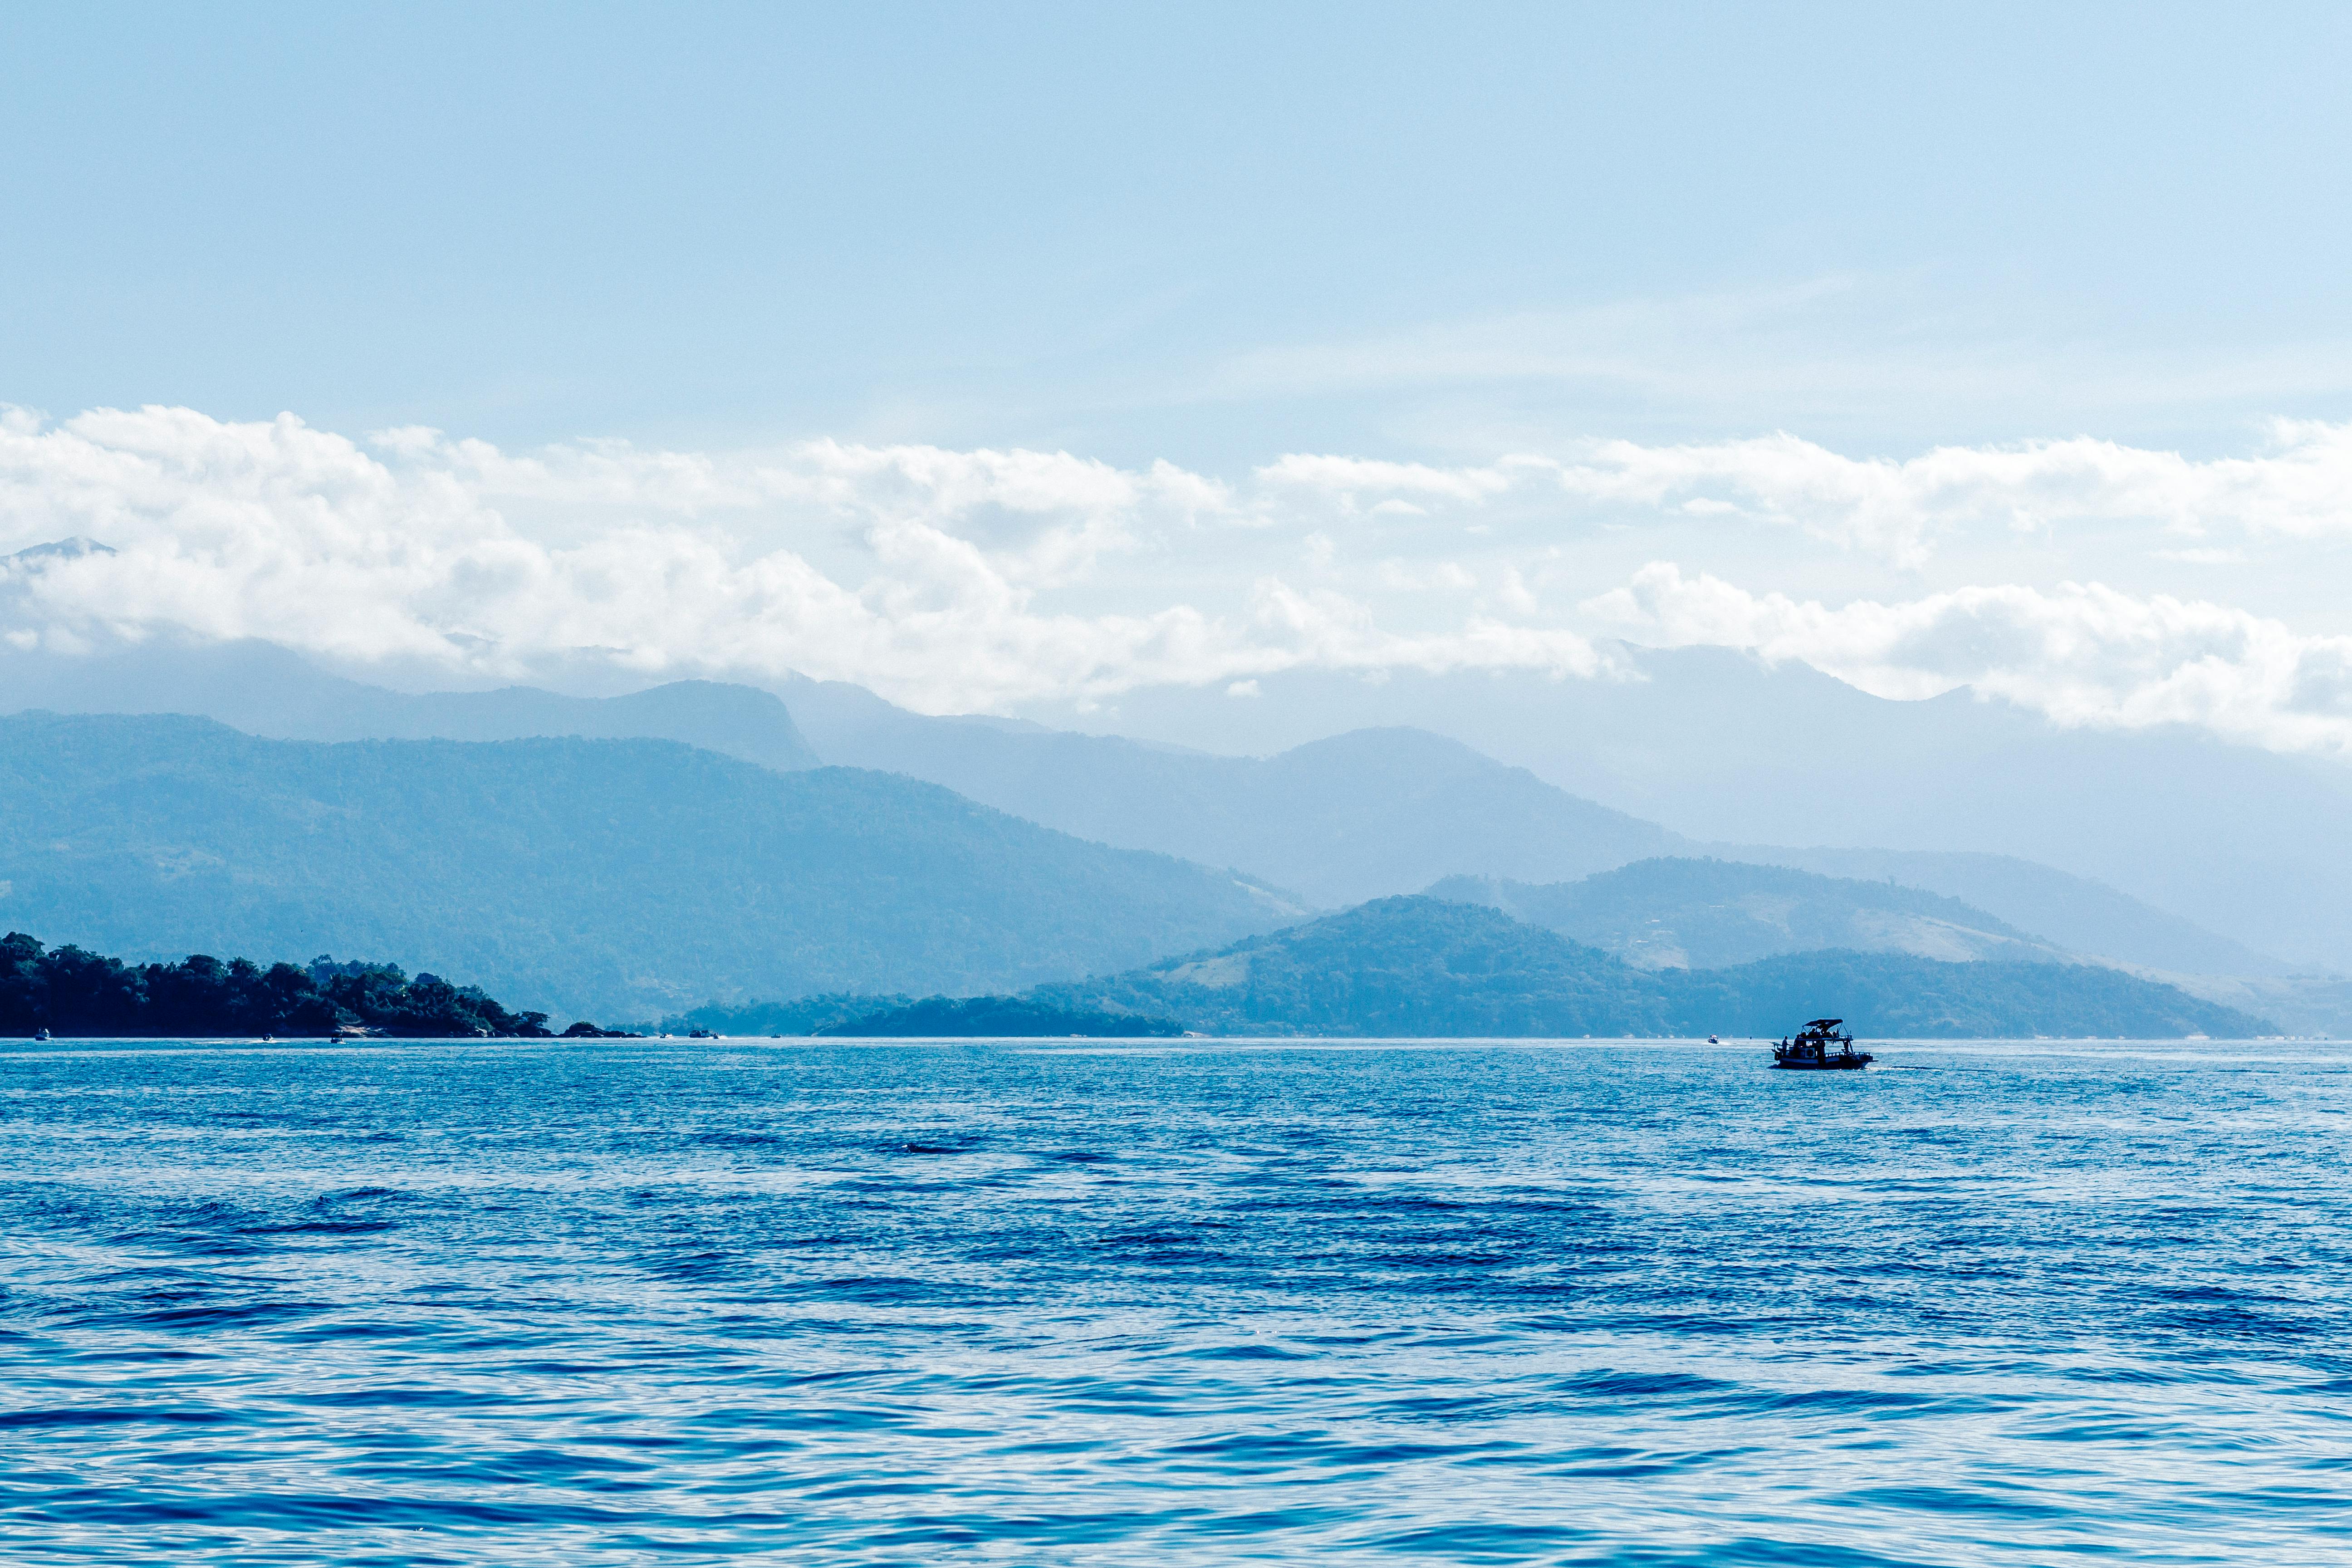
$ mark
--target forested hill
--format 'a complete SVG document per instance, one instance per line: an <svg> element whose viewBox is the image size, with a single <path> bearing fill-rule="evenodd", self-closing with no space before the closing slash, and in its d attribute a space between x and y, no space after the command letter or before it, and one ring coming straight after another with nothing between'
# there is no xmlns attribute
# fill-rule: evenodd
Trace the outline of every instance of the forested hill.
<svg viewBox="0 0 2352 1568"><path fill-rule="evenodd" d="M1050 1005L1130 1012L1175 1018L1202 1032L1422 1037L1778 1036L1817 1016L1842 1015L1857 1034L1875 1037L2252 1036L2277 1032L2268 1022L2114 970L2086 965L1997 961L1946 963L1903 953L1831 952L1789 954L1728 969L1649 971L1487 908L1417 897L1387 899L1223 948L1096 981L1041 985L1028 994Z"/></svg>
<svg viewBox="0 0 2352 1568"><path fill-rule="evenodd" d="M323 1035L352 1026L388 1035L416 1037L490 1036L547 1037L547 1013L509 1011L478 987L457 985L428 973L409 979L398 966L319 958L305 967L281 962L265 969L241 957L226 962L198 953L177 963L136 965L68 945L52 951L26 933L12 931L0 940L0 1037L29 1037L45 1029L58 1037L198 1037Z"/></svg>
<svg viewBox="0 0 2352 1568"><path fill-rule="evenodd" d="M979 806L933 784L848 768L782 773L666 741L291 742L262 740L193 718L21 714L0 721L0 917L17 928L138 957L228 952L362 952L484 984L570 1016L653 1017L716 995L792 995L845 989L926 994L998 990L1129 967L1286 923L1305 911L1253 883L1168 857L1090 844Z"/></svg>

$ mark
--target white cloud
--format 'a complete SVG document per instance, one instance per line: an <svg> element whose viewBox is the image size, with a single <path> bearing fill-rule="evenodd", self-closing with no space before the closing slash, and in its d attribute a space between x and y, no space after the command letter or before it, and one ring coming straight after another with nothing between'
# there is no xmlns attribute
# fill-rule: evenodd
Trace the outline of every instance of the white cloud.
<svg viewBox="0 0 2352 1568"><path fill-rule="evenodd" d="M1044 698L1087 700L1146 684L1225 682L1295 667L1448 668L1533 663L1566 669L1592 667L1591 645L1571 632L1517 633L1483 623L1417 637L1383 632L1365 605L1331 591L1302 596L1271 577L1222 612L1174 602L1124 614L1045 610L1038 594L1086 580L1110 556L1154 557L1202 528L1262 526L1221 482L1161 463L1136 471L1059 454L858 447L821 440L771 453L714 457L591 443L520 456L422 429L394 430L366 445L293 419L231 425L181 408L92 412L54 425L18 411L0 422L0 542L10 547L82 533L116 546L115 555L22 563L7 572L0 606L10 631L64 649L174 630L213 638L261 637L354 667L394 661L457 677L521 679L586 658L644 674L808 675L855 680L928 710L989 710ZM844 537L855 542L856 575L814 564Z"/></svg>
<svg viewBox="0 0 2352 1568"><path fill-rule="evenodd" d="M2082 437L1990 447L1940 447L1909 458L1850 458L1788 434L1720 442L1661 446L1612 440L1582 444L1563 457L1521 456L1460 468L1293 455L1257 471L1261 483L1331 496L1351 510L1380 510L1380 497L1401 494L1484 508L1504 501L1537 515L1637 514L1752 521L1790 528L1905 567L1921 566L1943 539L1969 531L2031 532L2082 524L2144 525L2160 533L2191 539L2213 532L2303 537L2352 533L2352 425L2283 421L2273 424L2266 450L2255 456L2194 460L2177 454Z"/></svg>
<svg viewBox="0 0 2352 1568"><path fill-rule="evenodd" d="M2210 535L2297 537L2352 531L2352 426L2282 425L2261 454L2200 461L2088 440L1932 452L1906 460L1850 458L1793 437L1654 447L1619 442L1467 468L1293 455L1234 485L1163 462L1132 469L1065 454L811 442L751 453L680 454L593 441L520 454L419 428L354 440L288 417L236 425L183 409L144 408L50 420L0 411L0 551L81 535L116 552L0 563L0 638L67 649L168 632L271 640L353 668L393 666L457 680L549 679L586 662L646 677L840 678L927 711L1005 710L1031 701L1095 701L1157 684L1234 689L1286 668L1608 671L1601 626L1652 642L1722 644L1807 662L1884 696L1918 697L1964 685L2082 724L2187 722L2269 747L2326 750L2352 747L2352 641L2300 634L2243 608L2083 584L1975 586L1838 608L1654 564L1584 606L1575 624L1543 624L1638 562L1596 568L1561 521L1596 510L1685 531L1793 530L1907 562L1951 533L2137 521L2183 563L2227 560ZM1430 515L1375 514L1398 499Z"/></svg>
<svg viewBox="0 0 2352 1568"><path fill-rule="evenodd" d="M1889 605L1862 600L1833 607L1778 594L1757 595L1706 574L1689 578L1671 563L1654 563L1588 606L1641 641L1668 646L1727 646L1748 649L1771 661L1801 661L1882 697L1916 700L1963 687L2011 700L2066 725L2127 728L2182 723L2271 749L2352 753L2352 637L2305 635L2240 609L2159 595L2138 599L2099 585L2067 584L2049 592L2021 585L1971 587Z"/></svg>
<svg viewBox="0 0 2352 1568"><path fill-rule="evenodd" d="M1944 447L1905 460L1849 458L1787 435L1714 445L1649 448L1611 442L1562 470L1562 484L1573 492L1607 498L1632 497L1660 504L1680 498L1726 504L1909 564L1922 561L1939 537L1985 524L2024 531L2092 521L2151 524L2167 532L2193 536L2218 530L2305 536L2352 531L2352 426L2305 422L2275 425L2270 450L2260 456L2204 460L2086 438L2036 442L2008 447Z"/></svg>
<svg viewBox="0 0 2352 1568"><path fill-rule="evenodd" d="M1272 489L1305 490L1350 500L1359 494L1411 495L1473 503L1511 489L1514 476L1502 467L1443 468L1422 464L1291 453L1256 469L1258 482Z"/></svg>

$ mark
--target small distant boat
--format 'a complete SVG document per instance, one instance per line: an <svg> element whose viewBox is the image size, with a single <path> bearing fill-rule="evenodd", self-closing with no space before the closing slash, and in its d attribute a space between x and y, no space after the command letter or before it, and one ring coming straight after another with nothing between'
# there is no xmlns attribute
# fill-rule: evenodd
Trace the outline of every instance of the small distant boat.
<svg viewBox="0 0 2352 1568"><path fill-rule="evenodd" d="M37 1030L35 1038L37 1042L46 1042L51 1038L50 1032L45 1027Z"/></svg>
<svg viewBox="0 0 2352 1568"><path fill-rule="evenodd" d="M1809 1069L1861 1069L1874 1059L1870 1053L1854 1051L1852 1035L1841 1031L1842 1018L1813 1019L1791 1038L1785 1038L1773 1047L1775 1068Z"/></svg>

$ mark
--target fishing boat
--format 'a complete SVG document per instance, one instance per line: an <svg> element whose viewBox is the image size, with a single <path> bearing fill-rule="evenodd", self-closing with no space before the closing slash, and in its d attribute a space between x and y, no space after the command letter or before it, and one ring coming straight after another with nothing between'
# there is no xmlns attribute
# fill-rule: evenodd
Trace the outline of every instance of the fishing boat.
<svg viewBox="0 0 2352 1568"><path fill-rule="evenodd" d="M1798 1069L1861 1069L1874 1059L1870 1053L1854 1051L1852 1035L1841 1031L1842 1018L1813 1019L1791 1038L1785 1038L1773 1047L1774 1068Z"/></svg>

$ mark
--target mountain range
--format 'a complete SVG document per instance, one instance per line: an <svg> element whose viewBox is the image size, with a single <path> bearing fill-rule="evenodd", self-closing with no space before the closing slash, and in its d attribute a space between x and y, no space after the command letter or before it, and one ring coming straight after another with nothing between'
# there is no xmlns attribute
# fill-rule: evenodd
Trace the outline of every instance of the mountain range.
<svg viewBox="0 0 2352 1568"><path fill-rule="evenodd" d="M1703 859L1660 858L1640 861L1570 883L1542 885L1462 877L1441 879L1428 889L1433 897L1490 906L1648 969L1717 968L1790 952L1834 949L1902 952L1951 963L1996 959L2047 962L2066 956L2053 944L1955 899L1897 884L1831 878L1784 868Z"/></svg>
<svg viewBox="0 0 2352 1568"><path fill-rule="evenodd" d="M1645 857L1701 855L1904 884L1955 897L2068 950L2168 973L2279 976L2294 966L2099 881L2014 857L1972 850L1897 850L1706 841L1573 795L1528 768L1512 766L1430 731L1381 727L1307 742L1271 757L1229 756L1117 736L1081 734L1005 719L920 716L845 683L791 680L785 696L709 681L676 682L612 698L569 697L532 689L410 694L339 678L269 644L140 645L75 656L0 647L0 709L200 713L252 733L289 739L436 738L478 740L562 735L673 739L780 769L834 763L904 773L1074 836L1234 868L1325 907L1421 889L1450 874L1536 882L1570 879ZM1806 672L1762 679L1735 659L1726 679L1750 681L1759 710L1790 689L1806 695L1808 722L1859 722L1887 705ZM1735 740L1756 726L1740 704L1712 701L1678 655L1643 691L1683 671L1674 700L1722 720L1717 732ZM1622 728L1582 725L1575 755L1625 756ZM1340 719L1362 707L1351 683L1313 678ZM1749 771L1694 768L1716 791L1748 789ZM1497 698L1473 686L1444 719L1476 718ZM1549 682L1528 689L1499 681L1537 710L1565 700ZM1437 687L1402 675L1393 684L1408 708ZM1615 720L1660 723L1639 704ZM1654 779L1660 800L1677 798L1663 779ZM1129 705L1171 699L1140 694Z"/></svg>
<svg viewBox="0 0 2352 1568"><path fill-rule="evenodd" d="M1016 815L1098 840L1234 866L1328 906L1423 889L1448 874L1532 882L1571 879L1641 858L1696 856L1787 867L1847 879L1892 881L1958 899L2063 949L2166 973L2284 976L2294 966L2102 882L2016 857L1966 849L1908 850L1706 841L1570 793L1529 768L1512 766L1430 730L1376 727L1299 743L1268 757L1233 757L1118 736L1082 734L998 719L928 717L907 712L853 685L800 680L785 686L788 703L813 744L827 760L922 776ZM1697 768L1717 790L1747 788L1745 771ZM1593 724L1574 730L1576 742L1608 754L1612 731ZM1300 676L1318 692L1345 694L1351 683ZM1494 697L1471 685L1465 711L1476 712ZM1549 684L1519 693L1532 702L1555 700ZM1342 719L1364 706L1359 699L1333 702ZM1819 694L1808 671L1799 689Z"/></svg>
<svg viewBox="0 0 2352 1568"><path fill-rule="evenodd" d="M247 733L274 739L328 741L422 739L487 741L551 737L671 740L783 771L816 767L822 763L779 698L752 687L709 681L678 681L608 698L576 697L524 686L474 691L403 692L333 675L272 644L249 640L207 643L161 640L66 656L0 645L0 713L40 710L67 713L179 714L210 718Z"/></svg>
<svg viewBox="0 0 2352 1568"><path fill-rule="evenodd" d="M1080 1013L1122 1012L1177 1019L1203 1033L1460 1037L1780 1035L1833 1005L1856 1034L1877 1037L2250 1036L2273 1031L2268 1021L2116 970L2077 964L2008 961L1947 963L1893 952L1812 952L1708 970L1646 970L1490 908L1423 897L1384 899L1282 930L1103 979L1035 986L1027 999Z"/></svg>
<svg viewBox="0 0 2352 1568"><path fill-rule="evenodd" d="M2106 887L2300 972L2352 972L2352 769L2336 758L2280 754L2179 726L2130 730L2061 725L2017 705L1958 690L1921 701L1881 699L1804 666L1717 648L1659 649L1602 645L1611 668L1597 679L1534 673L1384 671L1379 679L1306 668L1261 677L1242 699L1217 689L1145 689L1088 710L1034 708L1031 716L1066 726L1221 752L1274 752L1336 731L1377 725L1425 728L1596 803L1652 820L1728 858L1736 847L1762 845L2005 857ZM2061 934L1977 892L1937 886L2054 939ZM1804 868L1856 875L1823 863Z"/></svg>
<svg viewBox="0 0 2352 1568"><path fill-rule="evenodd" d="M1525 878L1566 879L1687 847L1684 839L1652 824L1570 795L1459 743L1419 730L1364 730L1328 738L1267 758L1219 756L1099 737L978 721L929 720L824 689L794 689L789 700L817 749L830 760L923 777L987 804L1091 839L1238 868L1328 908L1423 887L1448 874L1513 869ZM862 712L860 722L845 721L842 707Z"/></svg>
<svg viewBox="0 0 2352 1568"><path fill-rule="evenodd" d="M470 979L523 1005L574 1016L648 1017L716 995L792 995L832 990L986 992L1112 970L1292 921L1306 911L1279 894L1227 872L1069 837L901 776L839 767L782 773L669 741L581 741L291 742L251 737L204 719L21 714L0 721L0 921L17 930L136 958L356 952Z"/></svg>
<svg viewBox="0 0 2352 1568"><path fill-rule="evenodd" d="M793 679L777 694L714 681L682 681L602 699L534 689L404 694L333 676L264 643L122 648L92 656L0 649L0 706L133 711L165 707L206 712L253 733L311 739L576 737L665 738L791 775L837 763L938 784L985 806L1095 844L1191 860L1284 909L1328 908L1427 889L1517 911L1652 965L1712 965L1748 948L1761 957L1815 945L1991 960L2025 953L2097 958L2315 1031L2352 1033L2352 984L2295 966L2103 882L2022 858L1979 850L1793 846L1700 839L1592 799L1430 730L1381 726L1313 739L1269 756L1221 755L1164 742L1056 730L1018 720L916 715L853 686ZM1558 683L1599 718L1546 765L1571 753L1629 776L1658 773L1626 736L1647 709L1624 696L1631 689L1714 717L1717 739L1733 749L1759 744L1759 712L1785 716L1791 689L1814 725L1850 728L1885 768L1884 708L1903 709L1814 677L1732 664L1748 702L1708 702L1721 659L1646 655L1641 680ZM631 988L566 989L599 1010L646 1017L677 1001L778 994L772 967L686 997L695 979L649 976ZM856 971L814 963L808 985L902 992L929 985L923 966ZM1607 881L1643 861L1748 866L1738 887L1675 888L1653 871ZM1466 698L1438 718L1464 730L1499 698L1432 679L1402 708L1439 691ZM1833 794L1850 789L1843 772L1810 752L1802 770ZM1569 698L1500 679L1540 717ZM1757 788L1751 758L1708 786L1717 794ZM1345 719L1354 700L1323 677L1303 678ZM971 985L1004 984L1001 963L971 965ZM92 936L143 952L163 951L117 929ZM1513 742L1527 753L1550 727L1537 721ZM1643 720L1671 742L1683 718ZM1966 913L1931 908L1935 896L1968 906ZM1817 879L1775 881L1774 866ZM1614 928L1592 924L1615 899ZM1763 820L1718 811L1716 824Z"/></svg>

